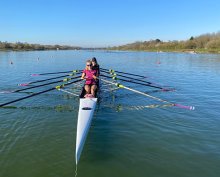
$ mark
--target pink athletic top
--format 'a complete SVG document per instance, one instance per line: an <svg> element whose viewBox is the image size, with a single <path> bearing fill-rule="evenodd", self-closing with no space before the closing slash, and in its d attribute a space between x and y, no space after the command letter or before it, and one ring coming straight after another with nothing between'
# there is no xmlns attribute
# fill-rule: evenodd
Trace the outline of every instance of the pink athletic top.
<svg viewBox="0 0 220 177"><path fill-rule="evenodd" d="M97 72L97 70L83 70L83 73L85 73L86 80L85 84L88 85L96 85L96 82L94 78L93 79L93 75L96 76Z"/></svg>

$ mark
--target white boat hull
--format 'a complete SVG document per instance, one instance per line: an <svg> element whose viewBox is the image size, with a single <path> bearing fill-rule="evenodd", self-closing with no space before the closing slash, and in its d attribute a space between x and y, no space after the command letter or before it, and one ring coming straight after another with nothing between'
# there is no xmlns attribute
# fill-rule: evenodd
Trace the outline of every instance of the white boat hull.
<svg viewBox="0 0 220 177"><path fill-rule="evenodd" d="M76 145L76 150L75 154L76 160L76 164L77 164L80 158L81 153L83 149L89 129L90 128L92 119L96 105L97 101L97 98L81 98L80 101L78 116L77 127Z"/></svg>

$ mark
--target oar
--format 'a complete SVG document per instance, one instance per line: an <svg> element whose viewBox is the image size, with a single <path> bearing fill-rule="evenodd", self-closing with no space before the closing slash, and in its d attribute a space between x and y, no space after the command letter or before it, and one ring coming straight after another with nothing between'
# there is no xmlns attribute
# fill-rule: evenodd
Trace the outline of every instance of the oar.
<svg viewBox="0 0 220 177"><path fill-rule="evenodd" d="M42 91L37 93L32 94L21 98L19 98L15 100L11 101L1 104L0 103L0 107L2 107L10 104L13 103L26 99L34 96L39 95L43 93L44 93L54 90L59 89L71 84L81 81L81 79L80 79L70 82L67 83L59 86L53 87L47 90Z"/></svg>
<svg viewBox="0 0 220 177"><path fill-rule="evenodd" d="M121 84L112 82L104 79L100 79L103 81L107 83L111 83L109 84L115 85L120 88L123 88L136 93L140 94L153 99L158 101L170 104L177 107L190 110L194 110L195 108L192 106L186 106L179 104L174 103L161 99L157 97L155 97L145 93L139 91L125 86Z"/></svg>
<svg viewBox="0 0 220 177"><path fill-rule="evenodd" d="M68 73L72 72L75 73L82 71L83 70L71 70L73 71L69 71L55 72L47 73L35 74L31 74L31 76L36 76L49 75L55 74Z"/></svg>
<svg viewBox="0 0 220 177"><path fill-rule="evenodd" d="M119 80L131 83L134 83L140 85L151 87L161 89L163 91L171 91L171 89L167 89L157 86L149 84L137 82L132 80L128 80L121 78L108 76L101 74L101 76L108 78L112 78L114 80Z"/></svg>
<svg viewBox="0 0 220 177"><path fill-rule="evenodd" d="M69 74L56 77L46 79L40 80L35 81L27 83L17 84L20 86L28 86L28 85L42 82L50 80L52 80L64 77L78 75L76 74L80 74L80 72L76 73L77 72Z"/></svg>
<svg viewBox="0 0 220 177"><path fill-rule="evenodd" d="M150 82L149 82L139 79L127 76L113 72L108 72L103 70L102 72L113 75L114 76L118 75L119 76L130 79L134 79L139 81L148 83L149 84L154 84Z"/></svg>
<svg viewBox="0 0 220 177"><path fill-rule="evenodd" d="M110 69L109 70L104 68L100 68L100 70L104 71L103 70L111 72L109 73L114 73L115 72L125 74L139 77L144 78L148 78L145 76L139 75L125 72L118 71Z"/></svg>
<svg viewBox="0 0 220 177"><path fill-rule="evenodd" d="M150 84L157 87L154 88L158 87L156 88L158 88L166 90L171 90L169 89L163 88L158 85L151 82L150 82L143 80L131 77L120 74L114 73L109 73L114 77L121 76L122 77L134 80L145 83ZM107 73L109 72L103 71L101 72Z"/></svg>
<svg viewBox="0 0 220 177"><path fill-rule="evenodd" d="M82 76L75 76L77 77L67 78L66 78L62 80L51 82L43 84L30 87L22 89L14 90L16 91L11 91L11 93L14 93L26 90L40 87L53 84L56 83L62 82L66 82L70 80L79 78Z"/></svg>

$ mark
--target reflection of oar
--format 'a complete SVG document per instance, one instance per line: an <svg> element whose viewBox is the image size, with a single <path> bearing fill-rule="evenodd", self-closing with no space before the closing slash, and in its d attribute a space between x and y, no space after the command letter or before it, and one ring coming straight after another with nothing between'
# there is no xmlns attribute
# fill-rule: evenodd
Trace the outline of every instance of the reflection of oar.
<svg viewBox="0 0 220 177"><path fill-rule="evenodd" d="M74 73L82 71L80 70L71 70L73 71L69 71L55 72L47 73L35 74L31 74L31 76L36 76L49 75L56 74L67 73L76 72Z"/></svg>
<svg viewBox="0 0 220 177"><path fill-rule="evenodd" d="M129 75L136 76L143 78L146 78L146 76L139 75L125 72L118 71L110 69L110 70L102 68L100 68L101 71L106 70L104 71L109 71L110 73L114 73L115 72Z"/></svg>
<svg viewBox="0 0 220 177"><path fill-rule="evenodd" d="M196 109L192 106L186 106L179 104L172 103L168 101L161 99L157 97L155 97L145 93L139 91L125 86L121 84L112 82L104 79L100 79L103 81L107 83L109 83L115 85L120 88L123 88L136 93L140 94L153 99L158 101L170 104L173 106L174 106L185 109L193 110Z"/></svg>
<svg viewBox="0 0 220 177"><path fill-rule="evenodd" d="M28 86L28 85L42 82L56 79L69 76L73 76L77 74L81 74L78 72L74 72L70 74L69 74L56 77L46 79L34 81L32 82L19 84L19 86Z"/></svg>
<svg viewBox="0 0 220 177"><path fill-rule="evenodd" d="M26 90L40 87L53 84L61 82L66 82L70 80L79 78L82 76L75 76L77 77L67 78L66 78L62 80L51 82L43 84L30 87L22 89L14 90L16 91L11 91L11 93L14 93Z"/></svg>
<svg viewBox="0 0 220 177"><path fill-rule="evenodd" d="M30 95L25 97L19 98L15 100L11 101L1 104L0 103L0 107L2 107L10 104L13 103L26 99L34 96L39 95L43 93L44 93L54 90L59 89L71 84L81 81L81 79L80 79L70 82L67 83L59 86L53 87L47 90L46 90L36 93Z"/></svg>
<svg viewBox="0 0 220 177"><path fill-rule="evenodd" d="M112 78L114 80L119 80L127 82L136 84L150 87L161 89L163 91L170 91L173 89L168 89L153 85L144 83L136 82L135 80L137 79L132 80L128 80L121 78L113 77L104 75L100 75L107 78Z"/></svg>

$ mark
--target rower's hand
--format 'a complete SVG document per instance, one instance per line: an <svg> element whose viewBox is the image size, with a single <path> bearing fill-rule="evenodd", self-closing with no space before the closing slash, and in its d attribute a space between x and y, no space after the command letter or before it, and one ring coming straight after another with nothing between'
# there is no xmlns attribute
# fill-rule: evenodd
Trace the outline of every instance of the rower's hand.
<svg viewBox="0 0 220 177"><path fill-rule="evenodd" d="M94 75L93 74L93 79L97 80L96 79L98 78Z"/></svg>
<svg viewBox="0 0 220 177"><path fill-rule="evenodd" d="M85 80L89 78L85 76L86 77L81 77L81 79Z"/></svg>

